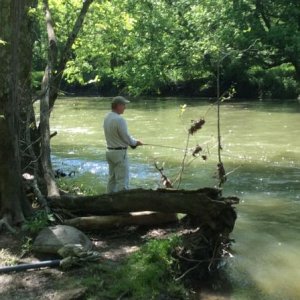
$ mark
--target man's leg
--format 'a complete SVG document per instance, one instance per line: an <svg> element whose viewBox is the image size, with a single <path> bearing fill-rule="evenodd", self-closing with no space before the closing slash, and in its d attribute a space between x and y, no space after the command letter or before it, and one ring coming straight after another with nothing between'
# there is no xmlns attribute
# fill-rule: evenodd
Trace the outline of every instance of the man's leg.
<svg viewBox="0 0 300 300"><path fill-rule="evenodd" d="M107 187L107 193L112 193L116 191L116 184L115 169L114 156L112 152L107 151L106 154L106 159L108 163L109 169L109 173Z"/></svg>
<svg viewBox="0 0 300 300"><path fill-rule="evenodd" d="M129 189L129 168L127 155L127 151L125 150L120 150L120 159L118 163L116 164L115 169L116 190L116 191L127 190Z"/></svg>

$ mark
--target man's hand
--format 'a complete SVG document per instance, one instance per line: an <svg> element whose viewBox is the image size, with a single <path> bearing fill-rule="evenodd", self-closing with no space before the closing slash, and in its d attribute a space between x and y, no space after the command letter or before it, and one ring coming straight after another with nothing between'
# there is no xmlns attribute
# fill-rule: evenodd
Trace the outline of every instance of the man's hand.
<svg viewBox="0 0 300 300"><path fill-rule="evenodd" d="M143 144L141 141L137 140L137 142L135 146L130 145L130 148L133 149L134 149L138 146L144 145Z"/></svg>

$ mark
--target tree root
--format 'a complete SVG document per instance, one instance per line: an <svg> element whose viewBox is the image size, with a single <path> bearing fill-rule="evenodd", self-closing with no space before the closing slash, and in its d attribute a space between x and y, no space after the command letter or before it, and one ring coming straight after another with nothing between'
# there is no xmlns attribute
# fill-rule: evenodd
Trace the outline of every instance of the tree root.
<svg viewBox="0 0 300 300"><path fill-rule="evenodd" d="M15 234L18 232L9 224L9 218L6 214L1 220L0 218L0 230L5 227L6 227L6 228L10 233Z"/></svg>
<svg viewBox="0 0 300 300"><path fill-rule="evenodd" d="M27 186L30 188L34 195L41 208L45 210L46 213L50 213L51 211L49 207L46 199L40 190L38 186L36 176L26 173L25 172L22 176L25 181Z"/></svg>
<svg viewBox="0 0 300 300"><path fill-rule="evenodd" d="M198 280L202 281L213 277L226 262L226 258L231 257L230 251L230 247L232 240L228 237L234 226L236 217L234 213L232 214L225 214L224 219L217 215L214 221L215 225L214 227L202 223L200 218L187 215L181 224L186 228L181 235L182 245L174 250L173 257L177 260L181 275L175 281L183 280L186 281Z"/></svg>

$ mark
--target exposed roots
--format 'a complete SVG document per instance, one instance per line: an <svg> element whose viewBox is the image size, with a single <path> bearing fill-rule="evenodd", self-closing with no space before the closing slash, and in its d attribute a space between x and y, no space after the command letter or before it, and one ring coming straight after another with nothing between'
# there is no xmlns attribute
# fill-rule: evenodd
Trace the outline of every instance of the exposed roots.
<svg viewBox="0 0 300 300"><path fill-rule="evenodd" d="M183 221L184 226L187 228L183 233L181 237L183 242L182 245L175 250L173 255L179 263L180 275L176 280L205 280L213 276L226 262L226 258L231 257L230 246L232 241L229 237L230 232L232 231L235 223L236 217L234 210L230 209L224 211L221 215L216 216L212 221L213 224L203 223L203 220L193 216L186 216Z"/></svg>
<svg viewBox="0 0 300 300"><path fill-rule="evenodd" d="M6 214L1 220L0 218L0 231L5 228L11 233L14 234L16 234L17 231L9 224L9 218Z"/></svg>

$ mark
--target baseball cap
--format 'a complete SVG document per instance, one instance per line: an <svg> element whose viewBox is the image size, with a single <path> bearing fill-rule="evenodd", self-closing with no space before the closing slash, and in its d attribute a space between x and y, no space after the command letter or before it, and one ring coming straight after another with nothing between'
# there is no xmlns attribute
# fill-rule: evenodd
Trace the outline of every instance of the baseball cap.
<svg viewBox="0 0 300 300"><path fill-rule="evenodd" d="M117 96L112 99L112 104L126 104L131 102L122 96Z"/></svg>

